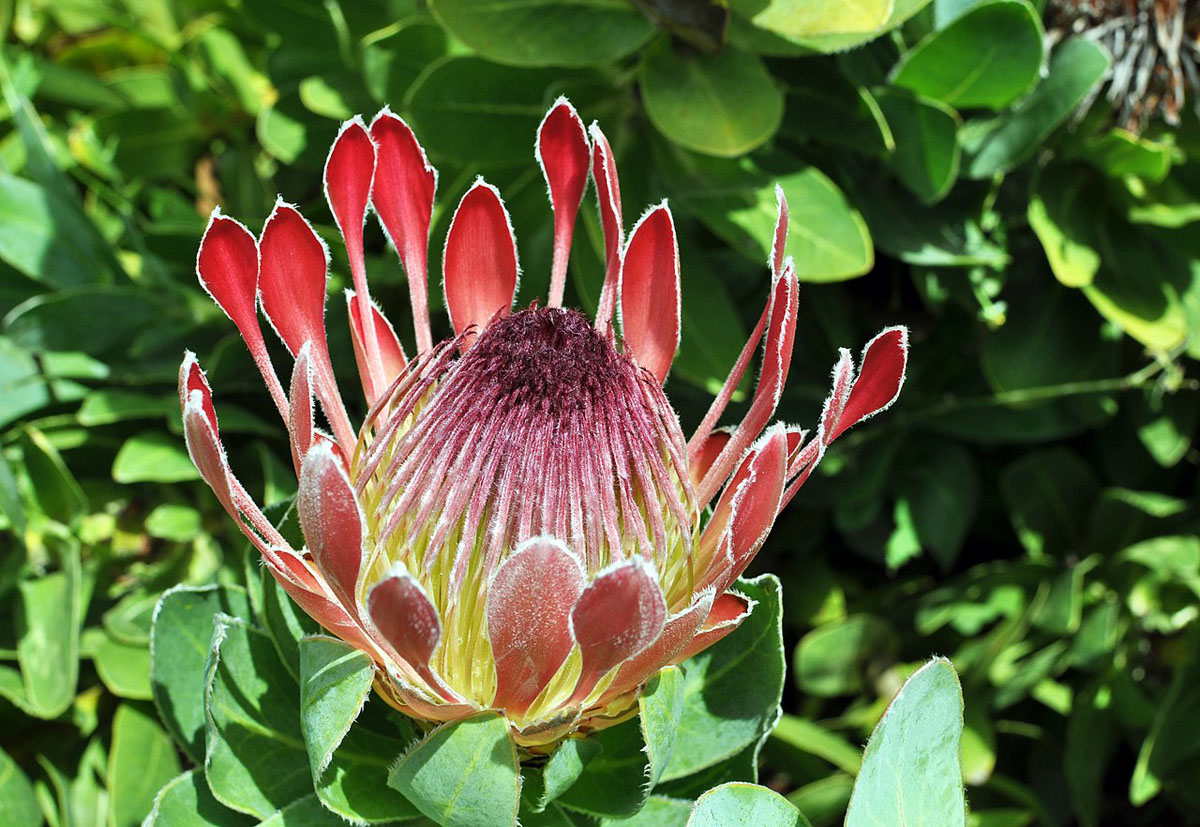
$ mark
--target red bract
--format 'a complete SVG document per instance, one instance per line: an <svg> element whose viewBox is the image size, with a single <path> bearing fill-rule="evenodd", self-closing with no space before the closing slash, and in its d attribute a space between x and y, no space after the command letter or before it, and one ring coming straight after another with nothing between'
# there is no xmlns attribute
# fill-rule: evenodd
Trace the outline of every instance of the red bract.
<svg viewBox="0 0 1200 827"><path fill-rule="evenodd" d="M500 193L481 179L461 198L445 242L442 285L455 337L435 344L428 319L426 261L436 175L410 128L386 109L367 127L357 118L344 125L328 157L324 179L329 206L345 240L354 287L346 296L355 359L369 413L355 429L335 380L324 331L328 250L297 208L279 201L257 240L238 222L214 212L196 264L201 282L240 330L286 424L299 480L297 509L307 548L292 549L232 475L221 444L210 387L191 353L180 368L180 393L188 450L202 475L289 595L325 628L368 653L378 666L377 690L393 705L416 718L448 722L487 708L503 711L520 743L543 750L574 730L604 727L630 715L641 686L661 668L689 657L730 633L754 608L732 588L761 546L779 513L842 432L894 402L904 379L907 339L903 328L888 328L867 344L857 373L847 350L834 368L833 389L814 433L771 422L787 380L796 328L799 288L792 263L784 257L788 210L781 191L770 260L772 286L760 320L699 428L687 441L662 388L679 342L681 281L675 223L665 202L648 210L626 236L612 149L596 124L587 131L569 103L559 100L539 127L535 150L547 182L554 220L554 249L549 306L512 311L519 275L516 243ZM374 210L406 269L413 303L416 352L409 360L392 325L368 295L361 228ZM560 306L575 218L589 177L595 184L605 244L606 272L596 320ZM717 428L735 389L761 350L761 367L748 411L737 424ZM259 308L295 360L286 395L262 341ZM331 434L318 428L318 403Z"/></svg>

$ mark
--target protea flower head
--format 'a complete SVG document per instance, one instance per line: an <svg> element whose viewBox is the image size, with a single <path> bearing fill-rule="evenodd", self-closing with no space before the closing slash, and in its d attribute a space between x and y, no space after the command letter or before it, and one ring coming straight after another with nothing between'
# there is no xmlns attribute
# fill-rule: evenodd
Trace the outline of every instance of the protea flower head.
<svg viewBox="0 0 1200 827"><path fill-rule="evenodd" d="M240 330L286 426L299 479L297 510L307 547L292 549L232 474L222 447L209 384L192 353L182 362L180 389L187 446L201 474L295 602L329 631L370 654L377 666L376 690L395 708L427 721L451 721L488 708L504 713L519 744L544 750L570 732L602 727L632 715L640 687L659 669L687 658L731 632L752 610L752 601L730 589L759 549L775 519L840 433L895 400L904 377L907 339L903 328L887 328L867 345L857 374L847 350L834 367L832 392L813 432L770 422L787 378L796 326L798 285L792 263L783 254L788 212L782 196L770 265L773 276L767 305L721 392L689 440L662 389L680 338L680 270L672 215L665 202L649 209L626 237L616 167L605 135L560 98L537 130L536 153L548 185L555 230L550 292L546 305L512 310L519 272L516 244L500 193L480 179L467 191L453 216L443 254L443 287L454 337L435 343L427 306L427 247L437 176L407 124L385 108L367 127L358 117L342 126L323 173L327 198L346 245L354 286L345 298L367 415L355 428L335 381L324 330L328 249L295 207L279 200L257 239L236 220L214 212L197 254L198 279ZM405 266L412 303L417 351L409 358L384 313L370 300L365 276L363 228L368 210L374 210ZM597 191L607 262L597 317L561 307L573 226L589 177ZM762 363L749 410L735 427L716 427L762 341ZM288 391L276 376L259 322L260 309L294 359ZM330 431L317 427L318 406Z"/></svg>

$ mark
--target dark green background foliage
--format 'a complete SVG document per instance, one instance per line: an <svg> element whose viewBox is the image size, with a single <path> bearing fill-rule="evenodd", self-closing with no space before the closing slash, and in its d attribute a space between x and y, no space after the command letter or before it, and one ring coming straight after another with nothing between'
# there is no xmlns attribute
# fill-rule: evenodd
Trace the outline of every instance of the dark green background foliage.
<svg viewBox="0 0 1200 827"><path fill-rule="evenodd" d="M177 668L204 672L208 617L226 612L226 645L265 646L267 631L304 631L260 574L184 452L173 378L185 347L198 351L215 388L232 463L252 491L281 517L294 490L285 439L234 329L194 283L194 251L213 205L257 228L281 192L336 241L319 176L339 120L389 104L413 124L441 173L432 249L434 274L451 207L478 173L500 188L514 217L524 272L520 304L545 295L552 223L531 145L540 116L559 93L604 127L618 155L626 216L669 196L683 254L683 344L667 388L686 426L697 423L764 303L776 181L792 203L791 253L803 282L800 327L782 418L814 424L839 346L856 347L888 322L912 327L910 378L896 407L842 439L777 526L753 570L779 573L790 662L781 722L760 756L760 780L787 794L817 826L841 821L863 743L903 678L931 653L948 655L961 675L967 708L963 768L974 825L1175 824L1200 813L1200 545L1196 503L1200 270L1200 126L1189 111L1179 129L1116 130L1103 94L1087 113L1076 110L1105 75L1110 57L1085 39L1045 39L1040 4L1018 0L863 3L857 20L840 3L804 2L815 20L772 16L791 2L669 0L481 3L476 0L17 0L0 6L0 520L0 823L129 826L148 814L158 787L205 756L200 698L165 698L150 682L150 621L159 593L176 583L226 585L172 611L203 613L202 639L179 645ZM591 308L602 277L599 225L589 193L572 260L569 299ZM373 290L407 340L404 274L374 225L367 236ZM664 783L667 795L687 798L754 765L751 749L709 773ZM357 794L351 757L313 770L321 803ZM172 806L221 810L198 775L172 785ZM337 302L329 315L334 360L350 388L353 362ZM292 695L308 653L267 648ZM305 777L284 825L324 814ZM343 248L334 242L333 290L349 283ZM412 737L393 724L385 737L394 756ZM266 632L245 626L248 598ZM651 799L662 819L674 805Z"/></svg>

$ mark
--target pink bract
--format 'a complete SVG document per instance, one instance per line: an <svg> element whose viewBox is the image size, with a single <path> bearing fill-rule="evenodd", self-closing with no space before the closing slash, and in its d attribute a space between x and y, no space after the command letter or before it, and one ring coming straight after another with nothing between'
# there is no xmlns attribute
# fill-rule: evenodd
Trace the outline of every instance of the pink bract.
<svg viewBox="0 0 1200 827"><path fill-rule="evenodd" d="M376 689L390 704L419 719L448 722L487 708L502 711L521 745L544 750L572 731L601 728L631 715L641 686L661 668L688 658L733 631L754 607L732 588L765 539L777 516L818 464L827 445L855 423L891 405L903 384L908 336L903 328L887 328L866 345L857 374L846 349L833 370L833 389L813 433L772 421L787 379L796 329L798 285L792 262L783 256L788 210L780 190L768 300L756 328L699 428L687 439L662 389L679 343L681 313L679 255L672 215L665 202L648 210L625 236L617 172L609 144L596 124L586 129L571 104L560 98L537 130L536 155L547 181L554 221L553 265L548 305L513 311L520 270L516 243L500 193L480 179L462 196L445 242L442 284L454 336L437 344L430 328L426 264L437 174L408 125L385 108L367 127L358 117L342 126L324 169L326 196L345 243L355 287L346 297L355 358L369 414L356 428L336 383L324 332L328 249L296 208L280 200L257 238L241 224L215 210L196 259L199 281L239 329L287 428L299 482L296 506L307 547L292 549L229 470L208 382L193 353L180 367L180 392L187 448L205 480L294 601L329 631L368 653L377 665ZM416 351L408 358L391 323L368 295L362 227L372 209L401 257L413 302ZM606 273L596 319L561 307L574 221L589 179L595 184L606 251ZM761 368L747 414L733 427L716 427L761 343ZM265 346L259 309L295 360L286 392Z"/></svg>

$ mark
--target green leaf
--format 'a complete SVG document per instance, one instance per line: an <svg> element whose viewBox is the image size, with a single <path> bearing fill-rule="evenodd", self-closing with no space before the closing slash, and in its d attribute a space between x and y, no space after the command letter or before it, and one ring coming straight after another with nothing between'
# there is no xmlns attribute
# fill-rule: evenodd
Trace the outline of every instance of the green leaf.
<svg viewBox="0 0 1200 827"><path fill-rule="evenodd" d="M612 819L603 819L598 823L604 827L685 827L692 808L692 801L657 795L651 795L640 812L628 818Z"/></svg>
<svg viewBox="0 0 1200 827"><path fill-rule="evenodd" d="M202 769L192 769L175 778L162 787L157 796L152 809L145 822L146 827L250 827L256 822L246 815L227 809L213 797L205 779Z"/></svg>
<svg viewBox="0 0 1200 827"><path fill-rule="evenodd" d="M29 350L84 351L96 357L126 348L157 314L156 323L163 323L162 310L152 292L137 288L109 286L87 286L70 288L34 297L17 306L6 315L3 322L5 330L15 343Z"/></svg>
<svg viewBox="0 0 1200 827"><path fill-rule="evenodd" d="M783 56L806 55L815 52L829 54L846 51L862 45L903 24L928 4L930 0L897 0L887 3L891 13L877 26L870 29L857 29L853 32L817 34L801 37L788 37L755 25L743 15L752 16L757 9L767 7L749 0L734 0L735 13L730 21L729 42L734 46L766 55ZM814 5L827 13L835 6L838 12L829 19L858 20L858 26L883 4L877 0L867 0L863 3L834 3L822 2ZM771 5L783 12L792 12L810 5L781 0L774 0Z"/></svg>
<svg viewBox="0 0 1200 827"><path fill-rule="evenodd" d="M980 476L975 459L970 452L958 445L947 441L928 451L923 462L911 469L911 482L906 484L909 493L907 498L915 531L923 548L935 559L944 571L950 570L957 560L977 515L981 490Z"/></svg>
<svg viewBox="0 0 1200 827"><path fill-rule="evenodd" d="M106 611L102 617L103 628L113 639L120 643L145 647L149 646L151 627L154 612L159 596L136 590L127 594L115 605Z"/></svg>
<svg viewBox="0 0 1200 827"><path fill-rule="evenodd" d="M164 503L155 507L146 517L145 526L147 534L154 537L175 542L188 542L200 534L202 527L202 518L200 512L189 506L178 504Z"/></svg>
<svg viewBox="0 0 1200 827"><path fill-rule="evenodd" d="M1039 15L1026 0L994 0L974 7L940 31L931 34L906 55L895 71L892 81L895 85L958 108L1002 108L1031 89L1036 81L1041 66L1043 32Z"/></svg>
<svg viewBox="0 0 1200 827"><path fill-rule="evenodd" d="M480 55L501 64L541 67L546 66L581 67L611 63L630 55L654 34L654 27L632 4L618 0L515 0L501 4L490 0L431 0L429 9L446 30Z"/></svg>
<svg viewBox="0 0 1200 827"><path fill-rule="evenodd" d="M1130 782L1129 797L1134 806L1141 806L1158 795L1168 774L1180 765L1200 754L1200 695L1194 690L1200 678L1200 657L1195 657L1197 637L1193 628L1193 634L1189 635L1187 649L1189 657L1177 667L1165 696L1159 706L1149 733L1141 746Z"/></svg>
<svg viewBox="0 0 1200 827"><path fill-rule="evenodd" d="M310 794L290 804L260 823L259 827L341 827L346 824L345 820L329 811L315 794Z"/></svg>
<svg viewBox="0 0 1200 827"><path fill-rule="evenodd" d="M300 723L298 686L280 659L269 638L241 619L219 613L214 620L211 646L204 673L205 750L204 769L214 795L228 807L264 818L313 790Z"/></svg>
<svg viewBox="0 0 1200 827"><path fill-rule="evenodd" d="M797 716L783 714L771 734L772 740L779 741L791 747L816 756L851 774L856 774L861 764L861 754L857 747L818 723Z"/></svg>
<svg viewBox="0 0 1200 827"><path fill-rule="evenodd" d="M79 668L80 628L85 606L78 548L68 547L61 554L62 570L18 582L19 599L16 606L17 657L21 682L15 686L6 685L3 692L27 713L43 719L56 718L68 709L75 697Z"/></svg>
<svg viewBox="0 0 1200 827"><path fill-rule="evenodd" d="M404 744L397 739L386 739L380 732L352 730L352 725L369 696L374 678L374 667L369 655L339 640L324 636L302 638L299 644L301 723L313 781L319 797L326 807L348 818L373 823L396 820L406 816L414 817L419 814L406 799L387 785L389 764L404 750Z"/></svg>
<svg viewBox="0 0 1200 827"><path fill-rule="evenodd" d="M125 484L137 482L177 482L199 479L199 474L189 456L183 438L153 430L134 435L126 440L117 453L112 466L112 476L115 481Z"/></svg>
<svg viewBox="0 0 1200 827"><path fill-rule="evenodd" d="M1173 467L1183 460L1191 446L1200 416L1200 405L1195 394L1180 393L1162 398L1155 416L1137 428L1137 437L1157 464L1165 468Z"/></svg>
<svg viewBox="0 0 1200 827"><path fill-rule="evenodd" d="M1161 183L1170 171L1175 150L1172 140L1156 141L1138 136L1121 128L1114 128L1100 135L1089 137L1077 151L1078 157L1092 165L1111 178L1136 177L1150 183Z"/></svg>
<svg viewBox="0 0 1200 827"><path fill-rule="evenodd" d="M966 812L959 752L963 725L963 702L957 674L949 661L939 658L927 663L908 680L894 698L869 740L847 812L845 827L866 827L881 824L925 823L948 827L965 824Z"/></svg>
<svg viewBox="0 0 1200 827"><path fill-rule="evenodd" d="M958 114L950 107L938 101L899 93L892 90L883 90L877 96L878 104L887 121L895 142L895 148L888 161L898 180L924 203L929 204L939 201L949 192L957 176L959 167L959 149L957 139L960 120Z"/></svg>
<svg viewBox="0 0 1200 827"><path fill-rule="evenodd" d="M1171 242L1111 215L1097 227L1097 245L1103 264L1094 281L1081 290L1101 314L1118 325L1128 334L1153 350L1166 352L1186 342L1191 328L1190 320L1181 293L1193 290L1200 270L1196 265L1197 246L1188 234L1170 238Z"/></svg>
<svg viewBox="0 0 1200 827"><path fill-rule="evenodd" d="M892 0L860 0L854 3L841 0L809 0L803 4L785 0L731 0L730 8L761 29L792 39L801 39L826 35L867 33L879 30L888 20L896 3Z"/></svg>
<svg viewBox="0 0 1200 827"><path fill-rule="evenodd" d="M337 120L344 120L369 107L369 100L358 73L346 71L306 77L300 83L297 90L301 103L311 112L322 117Z"/></svg>
<svg viewBox="0 0 1200 827"><path fill-rule="evenodd" d="M12 825L29 825L29 827L39 827L43 822L43 817L32 785L21 769L6 752L0 749L0 823Z"/></svg>
<svg viewBox="0 0 1200 827"><path fill-rule="evenodd" d="M795 806L777 792L757 785L740 782L731 782L719 786L707 792L698 799L687 823L688 827L739 827L743 825L753 825L765 827L809 827L809 823Z"/></svg>
<svg viewBox="0 0 1200 827"><path fill-rule="evenodd" d="M1064 751L1064 774L1074 811L1082 827L1097 827L1100 823L1100 811L1104 801L1104 776L1109 761L1120 739L1120 733L1112 706L1109 687L1092 685L1076 695L1067 724Z"/></svg>
<svg viewBox="0 0 1200 827"><path fill-rule="evenodd" d="M113 721L112 745L109 754L107 785L111 798L109 827L123 827L140 824L152 809L158 789L180 773L180 766L172 740L158 724L154 716L141 707L123 703L116 711Z"/></svg>
<svg viewBox="0 0 1200 827"><path fill-rule="evenodd" d="M16 480L8 461L0 451L0 513L7 519L13 534L18 538L23 537L27 523Z"/></svg>
<svg viewBox="0 0 1200 827"><path fill-rule="evenodd" d="M966 174L973 178L989 178L998 173L1008 171L1024 161L1043 145L1051 133L1071 115L1095 85L1108 73L1109 57L1103 46L1082 38L1071 38L1057 47L1051 57L1047 75L1030 94L1009 111L988 119L969 122L962 131L962 145L967 157Z"/></svg>
<svg viewBox="0 0 1200 827"><path fill-rule="evenodd" d="M895 636L887 623L874 615L856 614L820 626L805 635L795 649L793 664L794 675L798 686L804 693L825 697L853 694L863 690L866 666L877 657L888 654L895 646Z"/></svg>
<svg viewBox="0 0 1200 827"><path fill-rule="evenodd" d="M832 147L845 148L873 158L892 152L895 148L895 138L876 98L869 89L847 78L833 59L798 61L776 72L776 77L785 80L787 98L783 132L790 137L803 137Z"/></svg>
<svg viewBox="0 0 1200 827"><path fill-rule="evenodd" d="M13 175L0 176L0 259L30 278L54 288L62 288L102 281L112 277L97 262L103 259L95 248L96 237L77 208L55 192Z"/></svg>
<svg viewBox="0 0 1200 827"><path fill-rule="evenodd" d="M432 20L422 17L406 21L397 28L390 27L363 40L363 68L364 80L371 95L378 101L404 101L411 86L426 67L447 53L447 34Z"/></svg>
<svg viewBox="0 0 1200 827"><path fill-rule="evenodd" d="M134 700L151 700L153 696L150 676L151 666L150 650L144 645L127 645L114 640L109 635L104 635L93 656L97 671L106 688L118 697Z"/></svg>
<svg viewBox="0 0 1200 827"><path fill-rule="evenodd" d="M591 74L527 68L502 67L474 56L448 57L432 64L412 86L405 104L415 130L429 153L470 164L472 168L492 164L530 163L533 138L545 113L547 101L563 91L569 92L575 105L582 108L587 102L587 83L594 82ZM479 135L488 135L487 141L480 141ZM573 84L583 96L574 92Z"/></svg>
<svg viewBox="0 0 1200 827"><path fill-rule="evenodd" d="M716 56L678 53L668 40L662 39L645 51L639 71L639 82L647 116L661 133L681 146L702 153L723 157L739 157L764 143L776 132L782 121L785 100L761 60L756 56L734 50L726 50Z"/></svg>
<svg viewBox="0 0 1200 827"><path fill-rule="evenodd" d="M203 52L206 61L213 73L233 90L242 109L251 115L256 114L271 97L274 91L270 80L256 69L236 35L223 28L211 27L198 32L195 39Z"/></svg>
<svg viewBox="0 0 1200 827"><path fill-rule="evenodd" d="M174 396L160 396L114 389L100 388L90 393L84 400L77 414L77 418L81 425L90 427L143 418L155 418L178 414L178 398Z"/></svg>
<svg viewBox="0 0 1200 827"><path fill-rule="evenodd" d="M1096 248L1096 229L1101 220L1105 203L1105 193L1093 176L1080 174L1076 167L1069 165L1053 165L1044 170L1029 201L1027 219L1042 245L1054 276L1066 287L1080 287L1092 283L1101 266L1101 257Z"/></svg>
<svg viewBox="0 0 1200 827"><path fill-rule="evenodd" d="M547 805L558 798L578 780L589 762L605 749L600 742L591 738L570 738L560 744L540 771L535 768L528 768L523 776L522 793L533 812L540 812L546 809Z"/></svg>
<svg viewBox="0 0 1200 827"><path fill-rule="evenodd" d="M1106 336L1101 320L1089 313L1074 291L1052 288L1048 294L1029 296L1027 300L1013 305L1003 326L984 339L980 363L991 389L1001 393L1040 388L1089 379L1108 379L1119 370L1118 347L1111 334Z"/></svg>
<svg viewBox="0 0 1200 827"><path fill-rule="evenodd" d="M785 254L793 257L800 281L818 282L839 281L869 273L874 263L874 252L865 221L836 184L816 168L788 159L779 159L767 171L748 159L733 161L686 155L681 159L688 166L663 169L673 185L673 203L680 203L719 236L755 262L767 263L777 213L775 185L782 187L789 204L791 220Z"/></svg>
<svg viewBox="0 0 1200 827"><path fill-rule="evenodd" d="M1032 555L1052 554L1057 557L1072 551L1083 552L1088 512L1099 493L1099 484L1092 469L1067 448L1059 447L1028 454L1009 465L1000 474L1000 488L1011 519L1021 542Z"/></svg>
<svg viewBox="0 0 1200 827"><path fill-rule="evenodd" d="M516 824L521 782L516 748L505 720L495 713L483 713L464 720L440 726L416 744L395 764L388 776L388 785L399 791L425 815L445 827L499 827Z"/></svg>
<svg viewBox="0 0 1200 827"><path fill-rule="evenodd" d="M671 367L671 375L683 379L713 395L719 393L747 338L737 307L717 272L711 257L697 254L693 251L681 250L681 334L680 347ZM733 398L740 401L745 393L740 388Z"/></svg>
<svg viewBox="0 0 1200 827"><path fill-rule="evenodd" d="M670 760L661 777L662 781L682 778L735 755L764 737L777 719L785 672L781 625L779 581L772 575L764 574L752 580L739 580L733 589L758 602L751 613L733 633L684 663L684 693L683 708Z"/></svg>
<svg viewBox="0 0 1200 827"><path fill-rule="evenodd" d="M44 514L61 523L68 525L84 513L88 505L85 494L57 451L50 443L42 432L32 427L27 427L22 431L20 442L25 469L35 496Z"/></svg>
<svg viewBox="0 0 1200 827"><path fill-rule="evenodd" d="M644 806L650 791L662 776L673 752L684 700L684 679L679 668L672 667L662 671L650 681L639 700L639 718L594 734L587 739L595 746L587 747L582 760L572 760L570 765L582 764L577 780L557 799L563 806L601 816L621 817L635 814ZM562 774L561 765L547 767L546 801L560 783L555 777ZM599 746L599 754L591 754Z"/></svg>
<svg viewBox="0 0 1200 827"><path fill-rule="evenodd" d="M180 585L162 594L154 613L150 643L152 688L159 715L173 736L193 762L199 763L204 760L204 709L205 687L204 673L213 633L213 619L219 613L245 615L249 613L247 595L240 589L214 586L196 587Z"/></svg>

